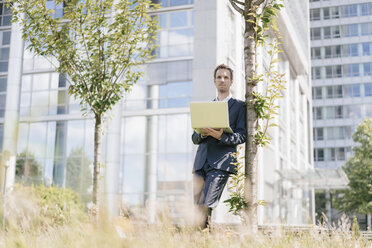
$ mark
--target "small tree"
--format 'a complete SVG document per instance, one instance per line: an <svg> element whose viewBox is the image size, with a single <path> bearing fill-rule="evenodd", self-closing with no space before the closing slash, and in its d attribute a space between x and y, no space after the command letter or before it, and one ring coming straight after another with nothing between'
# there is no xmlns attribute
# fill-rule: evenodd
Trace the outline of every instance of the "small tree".
<svg viewBox="0 0 372 248"><path fill-rule="evenodd" d="M38 0L9 0L13 5L13 22L18 22L22 25L23 39L28 43L28 48L37 55L55 59L59 63L55 66L57 71L67 76L69 83L69 93L79 100L82 110L85 114L93 114L95 121L94 146L93 197L93 215L98 218L99 202L98 198L100 169L100 150L103 115L112 108L141 76L143 71L138 67L151 59L151 53L155 46L153 42L156 34L157 26L156 20L149 15L148 11L155 7L150 0L63 0L54 0L55 6L63 7L63 14L47 7L54 1Z"/></svg>
<svg viewBox="0 0 372 248"><path fill-rule="evenodd" d="M269 139L266 135L267 128L270 126L268 121L273 118L273 114L276 114L277 107L273 101L280 96L280 90L285 88L281 85L285 82L282 79L284 75L274 71L267 73L265 77L273 77L267 81L268 93L265 97L259 93L257 87L258 83L264 80L264 75L257 74L257 69L258 65L256 59L258 46L263 45L268 35L266 32L270 27L270 23L274 21L273 29L276 30L275 19L277 13L283 6L279 0L229 0L232 7L241 14L245 22L244 37L245 89L245 98L247 118L247 139L245 147L245 165L244 169L245 173L244 188L244 198L247 206L244 210L245 221L254 233L257 229L257 205L262 204L257 199L257 152L258 146L268 144ZM269 55L272 56L280 51L278 42L274 41L271 45L271 50ZM259 126L259 119L266 120L263 126ZM278 60L272 59L269 70L273 69L272 65Z"/></svg>
<svg viewBox="0 0 372 248"><path fill-rule="evenodd" d="M349 180L349 189L343 191L344 195L343 197L339 199L337 208L349 212L357 212L367 214L372 214L372 121L370 118L366 118L356 129L356 130L352 137L353 137L354 142L361 144L353 148L354 154L348 161L343 168Z"/></svg>

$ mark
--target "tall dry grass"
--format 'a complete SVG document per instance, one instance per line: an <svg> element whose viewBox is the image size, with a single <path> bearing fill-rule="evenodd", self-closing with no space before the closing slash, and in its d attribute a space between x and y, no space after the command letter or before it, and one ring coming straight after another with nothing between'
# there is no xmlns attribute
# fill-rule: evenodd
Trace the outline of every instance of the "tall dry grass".
<svg viewBox="0 0 372 248"><path fill-rule="evenodd" d="M331 227L315 228L307 231L295 232L279 228L268 230L253 235L247 232L243 226L229 226L213 225L210 232L203 232L193 227L187 220L181 228L173 224L166 211L158 214L159 223L150 225L133 217L118 217L110 221L103 217L98 225L92 224L88 217L79 204L74 205L74 196L68 196L67 198L55 197L55 192L51 192L53 200L40 199L40 196L46 198L50 196L48 189L41 194L35 193L35 189L21 187L15 189L7 198L6 231L0 231L0 247L31 247L44 248L87 247L97 248L106 247L134 247L165 248L172 247L179 248L212 247L252 247L256 248L265 247L269 248L276 247L280 248L289 247L309 248L348 247L372 247L372 243L355 236L350 231L350 222L345 219L340 225ZM58 206L53 206L59 201Z"/></svg>

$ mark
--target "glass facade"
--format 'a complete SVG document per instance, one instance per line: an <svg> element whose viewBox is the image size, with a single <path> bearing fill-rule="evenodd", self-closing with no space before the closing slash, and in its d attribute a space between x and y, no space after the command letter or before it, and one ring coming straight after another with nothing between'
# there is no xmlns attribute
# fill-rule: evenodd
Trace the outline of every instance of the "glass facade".
<svg viewBox="0 0 372 248"><path fill-rule="evenodd" d="M191 131L189 115L185 110L192 98L193 14L192 1L158 1L163 7L169 7L169 11L153 13L159 17L161 28L157 42L159 47L156 53L156 59L151 63L145 65L146 77L138 82L122 103L124 112L121 123L120 176L121 183L120 191L126 204L143 207L146 203L149 189L148 178L149 160L154 158L148 153L155 148L148 146L150 132L156 132L156 157L158 197L163 198L169 193L179 195L190 194L192 156ZM28 184L54 184L76 190L86 202L90 202L92 171L94 121L80 117L79 101L68 95L68 83L63 75L54 72L52 59L35 56L25 48L23 63L23 71L20 96L20 120L18 132L16 172L16 180ZM10 32L3 31L0 35L3 46L0 45L1 54L5 54L2 49L7 49L9 54ZM161 115L156 115L152 112L141 116L129 116L139 110L153 110L156 109L166 111ZM0 76L0 114L2 107L2 91L5 99L6 77ZM48 7L56 10L56 14L62 14L62 9L54 5L53 1L47 1ZM156 130L150 124L150 120L156 120L157 124ZM104 161L105 145L102 141L102 156ZM167 114L168 110L172 110L172 114ZM28 121L36 117L37 121ZM175 135L168 135L169 131Z"/></svg>
<svg viewBox="0 0 372 248"><path fill-rule="evenodd" d="M11 39L11 10L6 5L6 1L0 0L0 60L0 148L1 146L0 152L2 152L3 145L4 129L4 118L6 107L7 83L8 78L9 60L10 49Z"/></svg>

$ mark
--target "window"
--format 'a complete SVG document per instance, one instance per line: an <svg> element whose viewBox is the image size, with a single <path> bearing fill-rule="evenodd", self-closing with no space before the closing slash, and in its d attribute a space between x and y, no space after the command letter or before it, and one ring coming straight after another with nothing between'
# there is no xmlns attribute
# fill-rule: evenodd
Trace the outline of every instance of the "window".
<svg viewBox="0 0 372 248"><path fill-rule="evenodd" d="M342 26L343 27L343 31L344 31L342 36L349 37L358 36L359 32L358 31L358 24L351 24ZM346 28L346 33L345 31Z"/></svg>
<svg viewBox="0 0 372 248"><path fill-rule="evenodd" d="M54 18L59 18L63 17L63 3L59 3L57 6L54 0L47 0L46 3L46 8L54 11L55 12L50 15Z"/></svg>
<svg viewBox="0 0 372 248"><path fill-rule="evenodd" d="M361 34L364 35L371 35L372 33L372 23L362 23L361 26Z"/></svg>
<svg viewBox="0 0 372 248"><path fill-rule="evenodd" d="M6 3L0 3L0 26L10 26L11 24L11 11L10 7L8 8Z"/></svg>
<svg viewBox="0 0 372 248"><path fill-rule="evenodd" d="M341 147L342 148L337 148L336 151L337 151L336 154L336 160L339 161L344 161L345 159L345 148Z"/></svg>
<svg viewBox="0 0 372 248"><path fill-rule="evenodd" d="M342 88L343 89L341 85L337 85L339 86L333 86L333 97L336 98L342 98L343 96L343 92Z"/></svg>
<svg viewBox="0 0 372 248"><path fill-rule="evenodd" d="M372 118L372 104L366 104L364 105L365 107L365 116L367 116L371 118Z"/></svg>
<svg viewBox="0 0 372 248"><path fill-rule="evenodd" d="M355 84L353 85L349 85L349 96L352 97L360 97L360 84Z"/></svg>
<svg viewBox="0 0 372 248"><path fill-rule="evenodd" d="M326 112L326 116L325 116L326 118L324 119L334 119L335 117L334 107L327 107L325 108Z"/></svg>
<svg viewBox="0 0 372 248"><path fill-rule="evenodd" d="M333 73L334 77L338 78L342 77L342 66L340 65L335 65L333 68Z"/></svg>
<svg viewBox="0 0 372 248"><path fill-rule="evenodd" d="M310 20L313 21L320 20L320 10L319 8L317 9L311 9L310 12Z"/></svg>
<svg viewBox="0 0 372 248"><path fill-rule="evenodd" d="M325 129L322 128L316 128L312 129L314 130L314 140L324 140L324 134L323 130Z"/></svg>
<svg viewBox="0 0 372 248"><path fill-rule="evenodd" d="M313 99L322 99L322 87L313 87Z"/></svg>
<svg viewBox="0 0 372 248"><path fill-rule="evenodd" d="M323 108L321 107L314 107L313 110L314 110L313 117L315 120L319 120L323 119Z"/></svg>
<svg viewBox="0 0 372 248"><path fill-rule="evenodd" d="M328 46L326 47L325 48L325 58L332 58L333 57L332 54L332 46Z"/></svg>
<svg viewBox="0 0 372 248"><path fill-rule="evenodd" d="M324 149L316 148L318 149L314 149L314 161L324 161Z"/></svg>
<svg viewBox="0 0 372 248"><path fill-rule="evenodd" d="M358 48L358 44L349 44L348 47L349 53L348 51L349 56L357 56L359 55Z"/></svg>
<svg viewBox="0 0 372 248"><path fill-rule="evenodd" d="M326 119L338 119L343 118L343 106L329 106L331 107L326 107Z"/></svg>
<svg viewBox="0 0 372 248"><path fill-rule="evenodd" d="M364 63L363 66L364 72L364 76L368 76L372 75L372 63Z"/></svg>
<svg viewBox="0 0 372 248"><path fill-rule="evenodd" d="M330 19L330 10L327 6L327 8L323 8L323 19L326 20Z"/></svg>
<svg viewBox="0 0 372 248"><path fill-rule="evenodd" d="M372 96L372 83L365 83L364 86L364 95L367 96Z"/></svg>
<svg viewBox="0 0 372 248"><path fill-rule="evenodd" d="M337 6L335 7L331 7L331 13L332 19L336 19L340 18L340 16L339 7Z"/></svg>
<svg viewBox="0 0 372 248"><path fill-rule="evenodd" d="M372 15L372 3L364 3L362 4L361 5L361 15L364 16L368 15Z"/></svg>
<svg viewBox="0 0 372 248"><path fill-rule="evenodd" d="M343 106L336 106L334 107L335 111L335 118L338 119L342 119L344 115L343 113L344 111Z"/></svg>
<svg viewBox="0 0 372 248"><path fill-rule="evenodd" d="M0 31L0 72L7 72L8 70L9 55L10 47L10 38L11 32L9 31Z"/></svg>
<svg viewBox="0 0 372 248"><path fill-rule="evenodd" d="M312 78L313 80L317 79L321 79L321 67L312 67Z"/></svg>
<svg viewBox="0 0 372 248"><path fill-rule="evenodd" d="M342 6L341 9L342 17L353 17L358 15L357 11L358 7L358 5L356 4L352 5L350 5Z"/></svg>
<svg viewBox="0 0 372 248"><path fill-rule="evenodd" d="M337 98L342 98L343 96L343 92L342 88L343 89L341 85L336 85L338 86L328 86L326 87L327 93L327 97L328 99Z"/></svg>
<svg viewBox="0 0 372 248"><path fill-rule="evenodd" d="M321 48L319 47L315 47L317 48L311 48L311 55L312 59L321 59Z"/></svg>
<svg viewBox="0 0 372 248"><path fill-rule="evenodd" d="M353 77L358 76L360 75L359 70L359 64L351 64L347 65L344 65L344 72L345 70L344 75L345 75L349 77Z"/></svg>
<svg viewBox="0 0 372 248"><path fill-rule="evenodd" d="M312 28L311 31L311 40L320 40L321 38L321 28Z"/></svg>
<svg viewBox="0 0 372 248"><path fill-rule="evenodd" d="M370 55L371 55L371 43L362 43L362 52L363 56Z"/></svg>
<svg viewBox="0 0 372 248"><path fill-rule="evenodd" d="M328 78L332 78L333 77L333 73L332 66L327 66L325 67L326 75L327 80Z"/></svg>
<svg viewBox="0 0 372 248"><path fill-rule="evenodd" d="M339 45L335 45L337 46L333 46L332 49L332 57L341 57L341 46Z"/></svg>
<svg viewBox="0 0 372 248"><path fill-rule="evenodd" d="M348 117L352 119L359 118L361 118L361 106L359 105L352 105L348 106Z"/></svg>
<svg viewBox="0 0 372 248"><path fill-rule="evenodd" d="M191 81L189 82L170 82L166 84L162 85L159 86L159 108L169 108L184 107L188 106L190 101L191 101L192 95L192 83Z"/></svg>
<svg viewBox="0 0 372 248"><path fill-rule="evenodd" d="M155 54L157 58L165 58L176 57L191 56L193 53L193 42L194 36L193 32L192 11L171 11L173 12L163 13L158 15L161 28L157 35L157 42L159 46L156 49Z"/></svg>
<svg viewBox="0 0 372 248"><path fill-rule="evenodd" d="M327 127L326 130L326 139L329 140L336 140L341 139L350 138L351 133L350 128L351 127L346 126L343 126L339 127Z"/></svg>
<svg viewBox="0 0 372 248"><path fill-rule="evenodd" d="M323 39L330 39L331 37L331 27L324 27L323 30Z"/></svg>
<svg viewBox="0 0 372 248"><path fill-rule="evenodd" d="M333 98L333 87L331 86L327 86L326 90L327 88L327 98L331 98L329 99Z"/></svg>
<svg viewBox="0 0 372 248"><path fill-rule="evenodd" d="M340 26L333 26L332 29L332 38L340 38Z"/></svg>

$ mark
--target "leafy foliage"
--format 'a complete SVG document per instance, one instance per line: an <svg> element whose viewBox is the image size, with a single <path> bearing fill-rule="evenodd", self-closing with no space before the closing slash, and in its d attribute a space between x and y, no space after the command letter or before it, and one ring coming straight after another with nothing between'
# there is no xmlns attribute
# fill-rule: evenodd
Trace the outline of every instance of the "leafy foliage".
<svg viewBox="0 0 372 248"><path fill-rule="evenodd" d="M6 208L6 215L5 215L8 228L16 228L23 231L30 230L38 230L53 227L62 226L88 220L87 215L84 211L84 207L81 202L76 192L68 189L63 189L53 186L48 187L41 185L24 186L22 185L16 184L11 194L7 194ZM3 207L1 210L1 214L3 217Z"/></svg>
<svg viewBox="0 0 372 248"><path fill-rule="evenodd" d="M360 238L361 235L358 222L357 218L354 215L353 219L352 228L352 236L357 239Z"/></svg>
<svg viewBox="0 0 372 248"><path fill-rule="evenodd" d="M229 207L229 212L235 215L240 215L242 211L248 208L248 203L244 197L244 183L245 179L244 168L244 162L243 164L244 157L240 157L241 149L243 147L239 147L238 152L232 155L236 160L238 162L233 163L236 167L236 173L231 176L230 182L228 188L230 194L230 198L224 201ZM255 204L256 206L260 205L263 206L267 205L267 202L263 200L258 200Z"/></svg>
<svg viewBox="0 0 372 248"><path fill-rule="evenodd" d="M340 199L340 202L338 208L349 212L356 212L368 214L372 214L372 121L370 118L366 118L356 129L356 130L352 137L354 141L360 145L353 148L354 155L350 158L343 168L349 179L349 189L344 191L344 197Z"/></svg>
<svg viewBox="0 0 372 248"><path fill-rule="evenodd" d="M276 27L276 22L275 17L277 17L278 11L284 7L281 0L277 1L278 0L270 0L272 1L267 1L263 3L262 11L256 15L255 29L257 33L256 40L257 40L257 44L260 45L264 44L266 40L269 36L266 31L272 28L276 31L278 31Z"/></svg>
<svg viewBox="0 0 372 248"><path fill-rule="evenodd" d="M147 14L148 10L154 7L149 0L123 0L119 1L109 0L86 0L82 1L74 0L69 1L55 0L55 5L63 5L63 15L57 16L54 10L48 8L45 0L12 0L13 22L19 22L22 26L23 38L31 51L38 55L55 58L59 62L55 65L57 71L68 76L70 84L69 93L78 98L84 111L99 114L104 113L112 107L122 96L123 92L130 90L131 86L138 80L143 73L139 67L151 58L151 52L155 48L154 41L157 28L157 21ZM85 108L87 103L89 109Z"/></svg>
<svg viewBox="0 0 372 248"><path fill-rule="evenodd" d="M256 144L261 146L265 146L270 143L270 138L266 134L269 127L278 126L275 124L270 122L278 113L279 106L277 103L278 99L282 98L281 91L285 90L284 84L287 82L284 80L285 74L280 72L275 69L279 60L277 56L281 51L278 32L276 37L273 39L272 43L267 43L266 45L268 48L267 52L270 57L270 62L268 70L264 75L259 75L265 83L266 88L265 89L264 96L258 92L253 92L255 99L255 109L257 113L258 119L263 121L259 127L255 136L255 140ZM274 24L271 26L275 26Z"/></svg>
<svg viewBox="0 0 372 248"><path fill-rule="evenodd" d="M224 201L229 207L229 212L233 213L234 215L238 215L241 210L247 208L248 204L244 198L244 181L245 177L243 172L244 168L244 163L239 162L241 158L240 157L238 152L234 154L233 155L237 162L233 163L236 167L236 173L231 176L231 182L228 187L228 189L230 193L230 198Z"/></svg>

